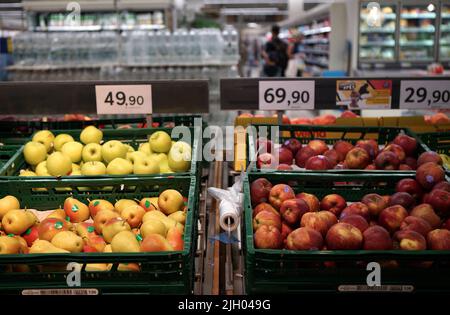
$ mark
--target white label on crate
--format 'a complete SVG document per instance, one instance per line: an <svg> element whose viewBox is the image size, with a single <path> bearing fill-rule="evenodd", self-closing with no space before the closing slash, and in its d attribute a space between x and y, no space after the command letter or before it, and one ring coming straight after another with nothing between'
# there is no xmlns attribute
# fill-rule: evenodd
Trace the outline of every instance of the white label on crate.
<svg viewBox="0 0 450 315"><path fill-rule="evenodd" d="M311 80L303 81L304 80L292 81L286 81L259 81L259 110L293 110L314 109L315 99L315 81Z"/></svg>
<svg viewBox="0 0 450 315"><path fill-rule="evenodd" d="M400 90L400 109L417 109L440 108L450 108L450 80L402 80Z"/></svg>
<svg viewBox="0 0 450 315"><path fill-rule="evenodd" d="M338 291L343 292L413 292L414 290L414 286L410 285L384 285L378 286L358 285L341 285L338 287Z"/></svg>
<svg viewBox="0 0 450 315"><path fill-rule="evenodd" d="M95 85L96 98L97 114L120 114L124 115L139 114L152 114L152 85Z"/></svg>
<svg viewBox="0 0 450 315"><path fill-rule="evenodd" d="M22 295L98 295L99 291L96 289L26 289L22 290Z"/></svg>

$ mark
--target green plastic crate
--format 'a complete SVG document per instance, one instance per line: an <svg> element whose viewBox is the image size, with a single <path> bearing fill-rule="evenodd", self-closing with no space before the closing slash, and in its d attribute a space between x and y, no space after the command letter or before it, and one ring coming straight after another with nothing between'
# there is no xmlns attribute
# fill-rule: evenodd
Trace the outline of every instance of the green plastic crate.
<svg viewBox="0 0 450 315"><path fill-rule="evenodd" d="M139 129L103 129L103 141L114 140L119 140L132 146L133 146L136 150L140 143L147 142L150 135L157 131L165 131L171 136L172 128L143 128ZM17 177L21 169L26 169L28 166L23 155L23 146L18 151L0 170L0 176L8 176ZM196 161L199 150L199 137L193 127L186 127L191 133L192 161ZM177 174L186 176L192 174L199 176L200 171L199 164L193 162L189 171L187 172L174 173L169 175ZM79 136L82 130L56 130L52 132L56 135L64 133L71 135L77 141L79 141ZM154 176L152 175L128 175L128 177L145 176L143 177ZM104 175L98 177L111 177L111 175ZM75 178L75 176L69 176L71 178ZM41 177L45 179L50 177ZM34 179L39 177L31 177Z"/></svg>
<svg viewBox="0 0 450 315"><path fill-rule="evenodd" d="M302 144L306 144L312 140L322 140L328 144L331 145L340 140L344 140L354 144L361 139L374 139L378 141L379 145L385 145L394 140L397 135L402 132L416 139L418 143L417 154L419 155L423 152L431 150L418 138L416 134L407 128L389 127L371 127L349 126L323 126L301 125L277 125L279 128L279 135L278 140L280 144L286 140L293 137L297 138ZM260 127L267 127L267 138L271 140L271 129L274 125L255 124L251 127L256 127L257 131L256 135L249 132L247 143L248 150L247 155L247 162L256 156L256 141ZM302 172L320 172L329 173L338 172L351 173L358 172L361 170L332 170L320 171L302 170ZM391 171L381 170L383 171L371 170L366 172L375 173L380 172L397 173L397 170ZM259 172L254 162L250 167L249 171L255 172ZM416 171L409 171L412 173Z"/></svg>
<svg viewBox="0 0 450 315"><path fill-rule="evenodd" d="M450 131L445 131L447 132L438 132L424 133L418 134L419 137L422 141L424 143L432 150L435 151L440 154L445 154L450 156Z"/></svg>
<svg viewBox="0 0 450 315"><path fill-rule="evenodd" d="M366 269L367 262L395 261L399 264L398 268L381 267L381 285L399 285L412 286L414 292L450 292L450 251L403 251L399 250L383 251L366 251L362 250L352 251L311 251L271 250L255 249L254 244L252 221L252 211L250 195L250 183L258 178L265 177L273 184L282 183L289 183L296 193L303 192L314 193L319 199L328 194L335 193L342 195L348 201L360 201L363 196L368 193L391 194L395 192L395 184L402 178L414 177L410 174L318 174L296 173L274 174L263 174L250 173L244 182L244 236L243 243L245 258L246 291L251 294L270 293L306 293L310 292L335 293L341 293L339 287L343 285L366 285L366 280L369 273ZM425 261L433 261L433 266L426 268L416 265ZM336 263L336 267L328 267L330 262Z"/></svg>
<svg viewBox="0 0 450 315"><path fill-rule="evenodd" d="M18 196L22 207L44 210L57 208L64 203L65 198L72 196L84 202L88 199L106 199L112 202L122 198L140 198L152 196L156 196L166 189L176 189L188 198L188 209L185 227L184 240L184 250L171 252L143 253L87 253L0 255L0 293L19 294L25 289L68 288L66 281L68 271L61 271L61 267L65 270L68 263L73 262L83 264L81 276L81 288L93 288L98 289L100 294L192 294L194 278L194 262L197 239L197 233L195 217L199 203L198 197L199 193L195 177L175 176L169 178L161 177L142 179L131 178L111 179L96 179L92 178L78 179L64 179L57 181L51 181L43 179L22 181L18 186L16 181L0 181L1 197L8 194ZM113 263L111 271L93 272L84 270L87 263ZM118 263L139 263L141 267L141 272L133 272L117 271ZM8 268L12 265L27 265L31 268L29 272L11 272ZM113 187L111 191L95 190L100 186L105 186ZM55 190L59 187L69 187L73 190L69 192ZM33 188L47 187L47 191L34 191ZM78 187L89 187L88 192ZM39 267L45 267L44 271Z"/></svg>
<svg viewBox="0 0 450 315"><path fill-rule="evenodd" d="M0 174L5 174L7 173L8 165L9 161L18 153L22 146L20 145L2 145L4 146L0 146Z"/></svg>

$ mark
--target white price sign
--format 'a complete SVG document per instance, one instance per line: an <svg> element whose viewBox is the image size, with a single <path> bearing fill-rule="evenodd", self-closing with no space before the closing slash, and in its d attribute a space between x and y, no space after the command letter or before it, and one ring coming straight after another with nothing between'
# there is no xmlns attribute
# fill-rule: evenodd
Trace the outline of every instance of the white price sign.
<svg viewBox="0 0 450 315"><path fill-rule="evenodd" d="M259 110L293 110L314 109L315 99L315 80L302 81L304 80L292 81L259 81Z"/></svg>
<svg viewBox="0 0 450 315"><path fill-rule="evenodd" d="M97 114L123 114L127 115L132 114L152 114L152 89L151 85L95 85L96 97Z"/></svg>
<svg viewBox="0 0 450 315"><path fill-rule="evenodd" d="M450 108L450 80L402 80L400 90L400 109L416 109L439 108Z"/></svg>

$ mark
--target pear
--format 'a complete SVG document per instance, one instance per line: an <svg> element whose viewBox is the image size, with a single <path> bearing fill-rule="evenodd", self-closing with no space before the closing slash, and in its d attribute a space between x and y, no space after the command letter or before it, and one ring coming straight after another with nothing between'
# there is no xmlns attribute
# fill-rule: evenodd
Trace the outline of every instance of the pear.
<svg viewBox="0 0 450 315"><path fill-rule="evenodd" d="M69 253L69 251L59 248L55 246L51 243L47 241L43 240L36 240L31 247L29 252L30 254L37 253Z"/></svg>
<svg viewBox="0 0 450 315"><path fill-rule="evenodd" d="M168 217L184 225L186 220L186 212L182 211L177 211L172 213L168 216Z"/></svg>
<svg viewBox="0 0 450 315"><path fill-rule="evenodd" d="M107 221L104 226L102 232L104 238L107 243L111 243L111 242L115 235L122 231L131 231L131 227L130 226L126 221L121 218L114 218Z"/></svg>
<svg viewBox="0 0 450 315"><path fill-rule="evenodd" d="M81 252L84 244L83 239L73 232L69 231L62 231L54 236L51 241L52 244L56 247L75 253Z"/></svg>
<svg viewBox="0 0 450 315"><path fill-rule="evenodd" d="M155 219L151 219L153 220L149 220L142 224L140 231L143 238L151 234L159 234L164 237L166 237L167 231L167 229L163 222L160 222L162 221Z"/></svg>
<svg viewBox="0 0 450 315"><path fill-rule="evenodd" d="M150 234L146 237L145 237L141 244L140 248L142 252L151 252L168 251L172 251L174 250L171 244L162 236L158 234Z"/></svg>
<svg viewBox="0 0 450 315"><path fill-rule="evenodd" d="M115 210L120 214L126 208L133 205L137 205L137 202L133 200L129 199L119 199L114 205Z"/></svg>
<svg viewBox="0 0 450 315"><path fill-rule="evenodd" d="M158 203L158 197L148 197L146 198L142 198L139 203L140 206L144 208L146 212L154 210L159 210Z"/></svg>
<svg viewBox="0 0 450 315"><path fill-rule="evenodd" d="M20 241L16 237L6 236L0 236L0 254L17 254L21 252L21 248L22 248Z"/></svg>
<svg viewBox="0 0 450 315"><path fill-rule="evenodd" d="M140 245L134 233L130 231L122 231L120 232L114 236L111 242L111 248L113 252L139 252L140 250Z"/></svg>
<svg viewBox="0 0 450 315"><path fill-rule="evenodd" d="M92 264L86 264L85 269L86 272L101 272L110 270L111 266L110 268L109 265L105 263L96 263Z"/></svg>
<svg viewBox="0 0 450 315"><path fill-rule="evenodd" d="M64 210L62 209L56 209L47 216L46 219L49 218L54 218L62 220L66 220L66 214Z"/></svg>
<svg viewBox="0 0 450 315"><path fill-rule="evenodd" d="M156 210L152 211L146 212L142 220L143 223L150 220L155 220L155 219L160 221L165 225L167 230L172 227L176 226L178 222L172 219L167 217L165 214L160 211Z"/></svg>
<svg viewBox="0 0 450 315"><path fill-rule="evenodd" d="M0 221L3 217L8 211L16 209L20 209L20 205L19 201L16 197L9 195L0 199Z"/></svg>
<svg viewBox="0 0 450 315"><path fill-rule="evenodd" d="M20 235L24 233L25 231L36 223L37 219L34 215L28 214L31 212L18 209L8 211L2 219L2 226L4 230L7 234L13 234Z"/></svg>

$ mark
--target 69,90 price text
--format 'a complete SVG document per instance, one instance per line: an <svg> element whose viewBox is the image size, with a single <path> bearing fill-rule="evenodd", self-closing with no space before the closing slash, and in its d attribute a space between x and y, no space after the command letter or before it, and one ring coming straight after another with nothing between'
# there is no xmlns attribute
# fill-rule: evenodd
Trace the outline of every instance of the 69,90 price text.
<svg viewBox="0 0 450 315"><path fill-rule="evenodd" d="M309 80L299 80L295 81L287 80L283 80L279 81L259 81L259 110L291 110L314 109L315 85L315 81Z"/></svg>

